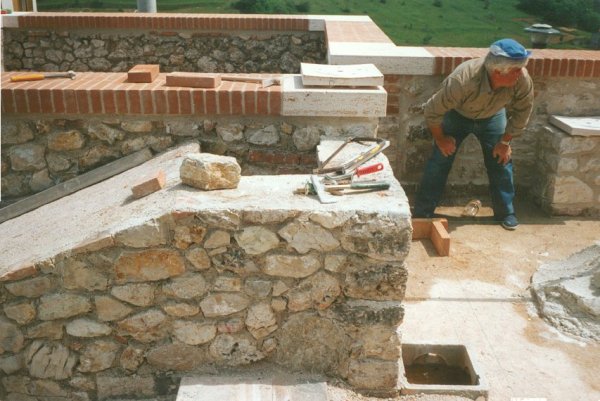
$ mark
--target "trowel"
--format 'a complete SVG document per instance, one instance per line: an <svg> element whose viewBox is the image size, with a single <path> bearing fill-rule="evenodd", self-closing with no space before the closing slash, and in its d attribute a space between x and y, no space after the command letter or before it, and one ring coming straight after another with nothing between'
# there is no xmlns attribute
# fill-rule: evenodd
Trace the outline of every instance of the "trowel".
<svg viewBox="0 0 600 401"><path fill-rule="evenodd" d="M310 178L313 188L319 198L320 202L324 204L335 203L338 201L338 198L326 192L324 184L320 180L320 178L316 175L311 175Z"/></svg>

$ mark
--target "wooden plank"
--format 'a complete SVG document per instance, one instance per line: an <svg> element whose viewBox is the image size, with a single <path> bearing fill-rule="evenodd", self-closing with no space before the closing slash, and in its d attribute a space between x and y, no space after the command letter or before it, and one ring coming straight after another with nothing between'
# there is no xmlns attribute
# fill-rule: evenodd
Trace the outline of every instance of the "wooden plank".
<svg viewBox="0 0 600 401"><path fill-rule="evenodd" d="M183 87L206 88L217 88L221 83L221 76L217 74L213 73L177 72L173 72L166 75L166 86Z"/></svg>
<svg viewBox="0 0 600 401"><path fill-rule="evenodd" d="M446 228L441 221L433 221L431 227L431 235L430 237L433 244L437 251L440 256L449 256L450 250L450 236L447 231L447 225Z"/></svg>
<svg viewBox="0 0 600 401"><path fill-rule="evenodd" d="M82 189L111 177L136 166L152 158L152 151L147 148L119 159L69 180L56 185L50 188L35 194L22 200L9 205L7 207L0 209L0 223L21 215L49 203Z"/></svg>
<svg viewBox="0 0 600 401"><path fill-rule="evenodd" d="M431 229L432 223L431 219L425 218L413 218L412 221L413 232L412 237L413 240L422 239L426 239L430 238Z"/></svg>
<svg viewBox="0 0 600 401"><path fill-rule="evenodd" d="M447 231L448 227L448 223L447 219L443 218L412 218L413 233L412 240L423 239L427 239L431 237L432 223L438 220L444 226Z"/></svg>

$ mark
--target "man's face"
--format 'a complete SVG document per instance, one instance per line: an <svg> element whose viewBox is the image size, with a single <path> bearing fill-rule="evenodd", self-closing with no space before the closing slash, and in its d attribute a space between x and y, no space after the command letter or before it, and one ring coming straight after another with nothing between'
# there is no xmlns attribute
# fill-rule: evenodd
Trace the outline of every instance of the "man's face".
<svg viewBox="0 0 600 401"><path fill-rule="evenodd" d="M494 89L501 87L513 87L516 83L519 78L522 74L523 67L518 67L502 72L494 69L490 77L492 85Z"/></svg>

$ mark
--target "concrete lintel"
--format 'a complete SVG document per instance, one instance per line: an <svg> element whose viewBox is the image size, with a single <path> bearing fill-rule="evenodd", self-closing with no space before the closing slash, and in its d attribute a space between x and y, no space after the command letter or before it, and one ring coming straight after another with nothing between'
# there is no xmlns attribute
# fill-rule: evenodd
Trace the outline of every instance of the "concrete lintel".
<svg viewBox="0 0 600 401"><path fill-rule="evenodd" d="M367 16L353 16L331 15L309 15L309 31L325 31L325 21L338 21L361 22L372 22L371 18Z"/></svg>
<svg viewBox="0 0 600 401"><path fill-rule="evenodd" d="M551 115L549 121L554 125L560 128L570 135L577 136L593 136L600 137L600 117L595 116L591 117L570 117Z"/></svg>
<svg viewBox="0 0 600 401"><path fill-rule="evenodd" d="M303 86L301 75L291 75L284 78L282 84L282 116L312 116L363 117L381 117L386 115L387 92L381 87L349 89L345 88L307 88Z"/></svg>
<svg viewBox="0 0 600 401"><path fill-rule="evenodd" d="M331 64L356 64L373 63L383 74L412 75L433 75L435 66L435 56L422 47L414 47L396 46L392 43L347 42L330 42L328 48L328 62Z"/></svg>
<svg viewBox="0 0 600 401"><path fill-rule="evenodd" d="M2 15L1 20L1 26L4 28L18 28L19 26L18 15Z"/></svg>

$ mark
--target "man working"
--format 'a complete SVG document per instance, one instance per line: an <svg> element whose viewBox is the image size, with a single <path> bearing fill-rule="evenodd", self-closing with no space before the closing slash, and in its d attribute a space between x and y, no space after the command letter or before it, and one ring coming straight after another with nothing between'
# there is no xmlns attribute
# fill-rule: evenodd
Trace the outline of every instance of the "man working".
<svg viewBox="0 0 600 401"><path fill-rule="evenodd" d="M488 177L495 220L500 222L505 229L514 230L518 225L513 205L514 189L510 140L521 133L527 124L533 107L533 83L525 68L530 52L513 39L503 39L493 43L486 57L467 61L458 66L443 82L440 90L427 101L424 110L426 122L435 142L432 154L427 163L417 194L413 217L432 217L442 194L457 151L463 140L472 132L481 144Z"/></svg>

